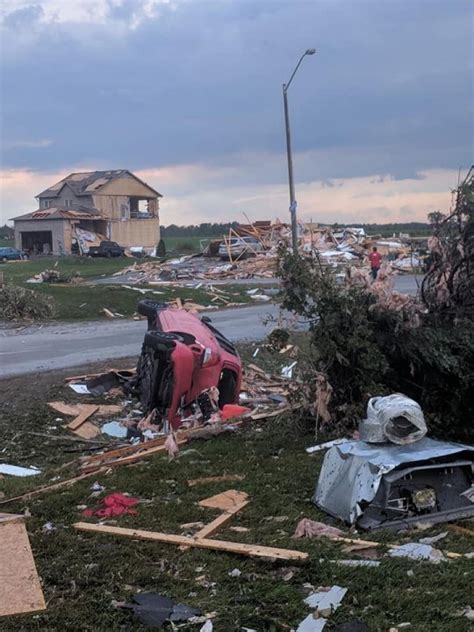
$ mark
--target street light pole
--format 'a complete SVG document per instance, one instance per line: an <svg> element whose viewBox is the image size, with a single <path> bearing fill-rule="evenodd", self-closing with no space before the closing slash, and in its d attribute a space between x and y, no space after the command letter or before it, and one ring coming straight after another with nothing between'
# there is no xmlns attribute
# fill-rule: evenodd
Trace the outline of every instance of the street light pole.
<svg viewBox="0 0 474 632"><path fill-rule="evenodd" d="M287 153L289 186L290 206L289 208L291 220L292 242L293 252L296 254L298 250L297 223L296 212L297 203L295 197L295 191L293 171L293 167L290 126L288 102L288 89L303 59L307 55L315 55L315 49L307 49L298 62L288 82L282 86L283 92L285 123Z"/></svg>

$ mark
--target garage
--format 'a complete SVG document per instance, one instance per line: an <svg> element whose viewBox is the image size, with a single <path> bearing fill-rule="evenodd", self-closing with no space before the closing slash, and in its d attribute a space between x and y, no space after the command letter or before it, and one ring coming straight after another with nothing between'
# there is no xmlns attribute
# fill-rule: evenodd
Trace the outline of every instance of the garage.
<svg viewBox="0 0 474 632"><path fill-rule="evenodd" d="M32 254L50 254L53 250L52 231L21 231L21 248L26 251Z"/></svg>

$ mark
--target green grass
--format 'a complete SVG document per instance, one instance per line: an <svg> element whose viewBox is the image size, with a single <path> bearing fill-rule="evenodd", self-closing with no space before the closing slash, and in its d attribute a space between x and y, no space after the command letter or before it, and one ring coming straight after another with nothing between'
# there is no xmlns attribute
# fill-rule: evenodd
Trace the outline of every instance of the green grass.
<svg viewBox="0 0 474 632"><path fill-rule="evenodd" d="M385 558L379 568L351 568L336 566L330 560L355 557L330 541L294 540L290 537L302 516L330 523L330 519L310 503L322 457L308 457L303 448L314 442L313 436L287 432L291 419L284 424L263 422L258 433L255 427L237 433L186 445L175 462L159 455L131 467L121 467L96 477L108 492L127 492L147 502L138 506L139 515L119 517L113 524L179 534L183 523L212 520L219 512L199 507L196 501L234 487L248 493L251 501L230 523L250 529L242 534L225 527L215 538L297 549L309 552L309 562L299 565L267 562L219 552L193 549L181 551L176 547L136 540L78 532L70 526L81 518L79 505L96 505L89 492L94 478L78 483L69 489L2 506L2 511L21 512L27 507L32 515L26 523L48 606L47 612L32 616L14 617L1 621L8 632L143 629L137 622L130 629L130 613L113 608L112 602L128 600L137 591L155 591L208 612L216 612L214 632L237 632L244 626L263 632L293 629L310 611L302 601L307 594L302 584L309 583L316 587L336 584L349 588L341 607L330 617L329 631L334 624L361 619L374 631L384 632L402 622L411 622L410 632L467 632L470 628L467 618L455 616L472 602L472 561L464 559L438 565ZM36 487L56 477L58 466L77 457L77 443L57 441L28 434L35 431L58 437L65 434L45 403L52 399L87 402L63 386L64 372L38 375L34 380L19 378L4 380L5 404L0 410L0 425L5 451L1 457L9 462L42 467L45 473L35 479L4 478L0 486L7 497ZM185 480L224 473L241 474L246 478L239 483L214 483L189 488ZM402 542L443 531L443 526L422 533L369 535L371 539ZM469 551L473 541L451 533L442 543L442 547L457 552ZM51 521L57 530L45 534L41 527ZM78 471L72 465L58 474L67 477ZM257 362L266 369L268 360L262 351ZM236 579L228 575L235 567L243 573ZM245 357L251 357L252 346L243 347ZM206 588L198 576L216 585ZM183 630L197 631L201 627L188 625ZM276 516L287 517L280 522L267 519ZM282 577L292 570L293 574L286 582Z"/></svg>
<svg viewBox="0 0 474 632"><path fill-rule="evenodd" d="M212 296L203 288L198 290L181 287L143 287L149 291L145 294L125 288L120 285L56 284L52 283L32 284L26 283L27 279L49 268L53 268L63 274L69 276L79 273L80 277L88 281L112 274L131 265L137 260L128 258L106 259L93 259L77 257L39 259L22 262L14 262L2 264L0 270L4 271L5 281L12 284L21 285L52 297L55 305L55 320L86 320L106 318L102 310L106 308L127 317L132 316L136 311L137 304L140 299L146 298L161 302L173 301L177 298L186 299L201 305L224 305L222 301L212 302ZM245 293L246 287L238 285L226 285L223 289L226 300L232 303L245 304L251 301L250 297ZM139 262L148 261L140 258Z"/></svg>
<svg viewBox="0 0 474 632"><path fill-rule="evenodd" d="M195 236L180 236L178 237L163 237L165 244L167 253L175 252L185 254L189 252L201 252L200 242L203 241L205 245L214 238Z"/></svg>
<svg viewBox="0 0 474 632"><path fill-rule="evenodd" d="M102 276L107 276L119 271L124 268L132 265L137 260L130 258L92 258L82 257L66 256L57 258L51 257L34 259L25 261L4 263L0 265L0 271L3 271L6 281L15 284L21 284L25 283L27 279L47 269L54 269L66 275L71 275L78 273L83 279L90 279ZM146 261L146 259L137 261Z"/></svg>

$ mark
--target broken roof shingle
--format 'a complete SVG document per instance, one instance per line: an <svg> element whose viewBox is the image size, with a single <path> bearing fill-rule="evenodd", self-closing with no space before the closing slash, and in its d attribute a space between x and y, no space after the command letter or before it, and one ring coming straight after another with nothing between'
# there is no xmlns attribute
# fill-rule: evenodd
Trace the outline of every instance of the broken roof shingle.
<svg viewBox="0 0 474 632"><path fill-rule="evenodd" d="M121 170L96 171L90 172L80 172L70 174L52 186L38 194L36 198L46 198L57 197L65 183L69 186L76 196L87 195L91 195L110 182L119 178L128 177L134 178L143 184L152 191L159 197L162 197L160 193L155 190L132 173L130 171L121 169Z"/></svg>
<svg viewBox="0 0 474 632"><path fill-rule="evenodd" d="M58 207L52 207L40 209L11 219L16 220L39 220L62 219L88 219L92 220L101 219L108 219L101 214L99 210L93 208L81 206L63 207L56 206Z"/></svg>

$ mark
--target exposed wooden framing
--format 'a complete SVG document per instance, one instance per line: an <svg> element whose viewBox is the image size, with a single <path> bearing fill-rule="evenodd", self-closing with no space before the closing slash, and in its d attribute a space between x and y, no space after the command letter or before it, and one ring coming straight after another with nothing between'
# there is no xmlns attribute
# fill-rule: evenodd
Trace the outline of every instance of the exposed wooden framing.
<svg viewBox="0 0 474 632"><path fill-rule="evenodd" d="M205 538L199 539L194 539L193 537L142 530L116 527L105 525L100 525L82 522L72 525L78 530L132 538L182 546L214 550L243 555L274 559L280 559L288 561L304 561L308 558L308 554L300 551L256 545L209 539Z"/></svg>

